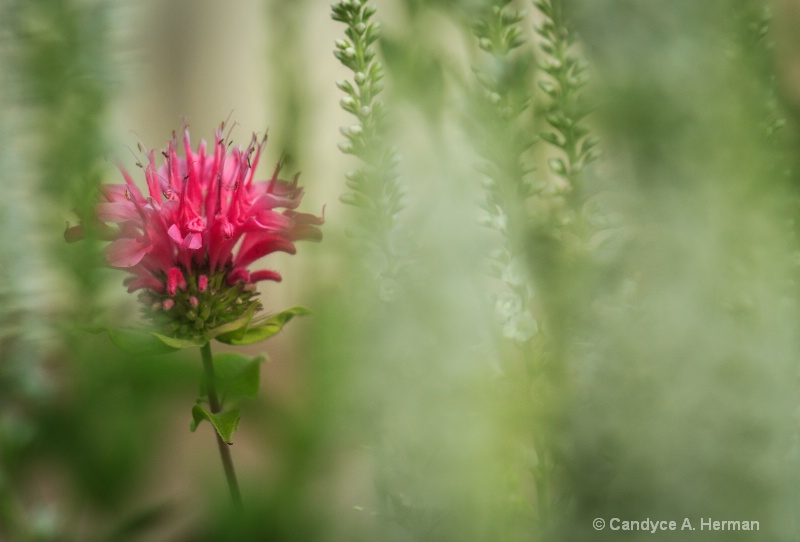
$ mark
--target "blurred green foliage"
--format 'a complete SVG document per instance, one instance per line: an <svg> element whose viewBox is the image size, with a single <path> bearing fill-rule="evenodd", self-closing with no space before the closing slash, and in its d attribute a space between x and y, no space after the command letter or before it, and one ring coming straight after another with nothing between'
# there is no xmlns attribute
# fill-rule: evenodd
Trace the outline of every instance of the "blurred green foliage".
<svg viewBox="0 0 800 542"><path fill-rule="evenodd" d="M350 85L321 80L358 123L342 131L355 173L336 181L335 194L365 194L357 207L330 203L325 241L302 262L313 317L290 323L277 340L282 362L261 367L272 394L242 408L242 427L233 442L246 508L242 515L230 510L213 455L213 441L187 431L201 372L197 351L142 357L121 352L103 335L86 334L75 327L110 323L106 283L121 290L117 274L102 271L98 242L67 245L61 239L61 215L91 216L97 183L114 175L103 161L114 94L126 85L115 64L117 4L96 0L7 0L0 5L0 441L0 540L459 540L667 540L678 534L595 530L592 520L691 520L697 531L679 533L681 540L798 540L798 449L798 189L796 100L775 51L769 3L678 0L670 3L610 0L381 2L367 20L383 22L374 40L357 46L360 20L328 21L343 43L316 42L305 17L329 4L265 2L268 15L286 22L272 37L281 116L272 130L290 154L310 160L309 132L337 130L309 116L304 54L334 49L352 72ZM760 521L757 534L699 530L701 518ZM537 328L505 330L511 314L530 314ZM177 485L162 488L161 472L176 473ZM291 366L290 384L272 381ZM344 230L367 232L343 243ZM481 226L481 207L490 214L490 228Z"/></svg>

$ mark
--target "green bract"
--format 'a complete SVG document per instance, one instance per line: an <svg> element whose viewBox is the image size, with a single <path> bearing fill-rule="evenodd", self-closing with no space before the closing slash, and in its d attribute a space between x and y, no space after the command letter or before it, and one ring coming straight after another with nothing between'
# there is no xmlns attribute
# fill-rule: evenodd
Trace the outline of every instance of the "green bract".
<svg viewBox="0 0 800 542"><path fill-rule="evenodd" d="M239 346L252 344L265 340L279 332L286 323L296 316L311 314L309 310L303 307L295 307L281 312L265 319L263 319L216 336L217 340L224 343Z"/></svg>
<svg viewBox="0 0 800 542"><path fill-rule="evenodd" d="M240 318L209 330L204 335L191 338L174 337L144 329L101 327L91 328L87 331L94 333L106 332L113 343L119 348L127 352L140 355L163 354L186 348L200 347L210 340L215 339L220 342L232 345L248 345L263 341L277 334L293 317L311 314L309 310L303 307L294 307L268 317L254 320L255 307L251 306Z"/></svg>

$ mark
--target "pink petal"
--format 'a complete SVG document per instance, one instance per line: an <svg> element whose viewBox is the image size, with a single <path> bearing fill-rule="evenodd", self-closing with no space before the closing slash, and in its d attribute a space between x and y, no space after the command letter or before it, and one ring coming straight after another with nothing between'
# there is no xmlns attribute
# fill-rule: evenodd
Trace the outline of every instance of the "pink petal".
<svg viewBox="0 0 800 542"><path fill-rule="evenodd" d="M168 230L168 235L179 245L183 245L183 237L181 234L179 227L174 223Z"/></svg>
<svg viewBox="0 0 800 542"><path fill-rule="evenodd" d="M299 193L291 193L287 195L270 193L261 194L254 198L252 208L255 211L270 210L276 208L295 208L300 204L302 196L302 190L298 189ZM254 188L268 183L258 182L254 184Z"/></svg>
<svg viewBox="0 0 800 542"><path fill-rule="evenodd" d="M64 234L64 238L66 242L71 243L84 239L84 230L81 224L71 227L67 224Z"/></svg>
<svg viewBox="0 0 800 542"><path fill-rule="evenodd" d="M221 226L221 230L223 235L225 239L231 239L234 235L235 231L235 227L230 223L226 220Z"/></svg>
<svg viewBox="0 0 800 542"><path fill-rule="evenodd" d="M202 247L202 234L193 232L188 233L185 238L181 235L180 228L174 223L168 230L169 237L183 249L188 249L195 250Z"/></svg>
<svg viewBox="0 0 800 542"><path fill-rule="evenodd" d="M131 277L124 282L128 287L128 293L141 289L149 289L158 292L164 292L164 284L156 278L152 276L142 276L140 277Z"/></svg>
<svg viewBox="0 0 800 542"><path fill-rule="evenodd" d="M240 226L239 230L241 233L264 232L268 231L279 232L288 230L292 225L292 220L279 212L271 211L263 211L257 215L250 217L245 223Z"/></svg>
<svg viewBox="0 0 800 542"><path fill-rule="evenodd" d="M233 225L222 215L217 215L212 226L208 242L209 265L211 270L216 270L219 263L224 263L230 258L231 252L242 232L237 232Z"/></svg>
<svg viewBox="0 0 800 542"><path fill-rule="evenodd" d="M114 241L107 246L105 250L105 255L109 265L113 267L124 268L131 267L137 264L152 250L152 244L144 244L135 239L129 238L123 238Z"/></svg>
<svg viewBox="0 0 800 542"><path fill-rule="evenodd" d="M192 250L196 250L202 247L202 234L190 232L184 240L183 248L187 248Z"/></svg>
<svg viewBox="0 0 800 542"><path fill-rule="evenodd" d="M324 208L323 211L323 216L319 217L308 213L300 213L290 210L285 211L284 214L293 220L293 224L289 233L289 237L294 241L303 240L311 240L318 241L322 239L322 232L315 226L324 224Z"/></svg>
<svg viewBox="0 0 800 542"><path fill-rule="evenodd" d="M201 233L205 231L206 227L205 222L200 216L196 216L187 221L185 226L189 231L197 233Z"/></svg>
<svg viewBox="0 0 800 542"><path fill-rule="evenodd" d="M322 241L322 232L315 226L305 224L293 228L290 234L293 241L307 240L316 241Z"/></svg>
<svg viewBox="0 0 800 542"><path fill-rule="evenodd" d="M268 254L278 251L282 251L291 254L296 254L296 249L292 242L283 238L272 236L267 236L261 240L250 243L246 250L241 250L235 259L235 265L245 267L260 258Z"/></svg>
<svg viewBox="0 0 800 542"><path fill-rule="evenodd" d="M324 217L325 209L323 206L323 216L318 217L315 215L308 213L302 213L291 210L285 210L282 214L292 219L295 223L312 224L320 225L324 224L325 220Z"/></svg>
<svg viewBox="0 0 800 542"><path fill-rule="evenodd" d="M250 282L250 276L247 270L242 267L238 267L228 274L226 281L229 285L233 285L237 282Z"/></svg>
<svg viewBox="0 0 800 542"><path fill-rule="evenodd" d="M124 184L101 184L99 189L109 202L123 202L129 200L130 194L128 187Z"/></svg>
<svg viewBox="0 0 800 542"><path fill-rule="evenodd" d="M141 216L133 203L129 201L118 201L120 202L98 203L96 207L96 214L99 219L106 222L120 222L130 220L141 220Z"/></svg>
<svg viewBox="0 0 800 542"><path fill-rule="evenodd" d="M258 214L255 218L255 222L261 229L271 229L275 230L286 229L290 227L292 222L289 218L277 212L269 210L270 211L264 211Z"/></svg>
<svg viewBox="0 0 800 542"><path fill-rule="evenodd" d="M264 280L270 280L278 282L282 281L282 276L277 272L270 270L260 270L254 272L250 274L250 282L254 282L253 283Z"/></svg>

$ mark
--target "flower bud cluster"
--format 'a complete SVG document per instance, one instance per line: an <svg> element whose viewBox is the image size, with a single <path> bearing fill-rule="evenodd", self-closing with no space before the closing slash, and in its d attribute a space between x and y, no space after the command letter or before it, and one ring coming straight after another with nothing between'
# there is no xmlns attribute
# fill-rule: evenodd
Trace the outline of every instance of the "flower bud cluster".
<svg viewBox="0 0 800 542"><path fill-rule="evenodd" d="M250 316L262 309L262 304L255 298L259 295L255 283L236 281L231 284L224 273L217 273L210 277L206 274L187 273L172 291L160 292L149 290L139 294L143 315L165 334L169 336L184 339L199 339L206 336L225 325Z"/></svg>

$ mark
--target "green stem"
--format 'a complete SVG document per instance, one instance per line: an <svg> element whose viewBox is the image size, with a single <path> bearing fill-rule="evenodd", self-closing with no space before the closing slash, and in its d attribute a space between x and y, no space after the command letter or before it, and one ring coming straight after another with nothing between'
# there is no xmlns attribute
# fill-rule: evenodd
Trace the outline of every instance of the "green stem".
<svg viewBox="0 0 800 542"><path fill-rule="evenodd" d="M537 497L538 516L539 524L544 530L548 527L550 518L550 478L549 471L550 467L546 453L546 449L539 447L539 451L541 455L539 459L540 462L535 469L534 475Z"/></svg>
<svg viewBox="0 0 800 542"><path fill-rule="evenodd" d="M22 538L20 534L10 498L9 494L4 494L0 493L0 537L7 534L11 540L16 536Z"/></svg>
<svg viewBox="0 0 800 542"><path fill-rule="evenodd" d="M243 504L237 478L235 472L229 446L217 432L216 437L221 459L225 473L233 504L236 508L242 510ZM215 380L212 356L210 342L206 342L201 349L202 359L205 373L207 390L210 409L212 414L218 414L221 410L221 406L218 399L215 387Z"/></svg>

